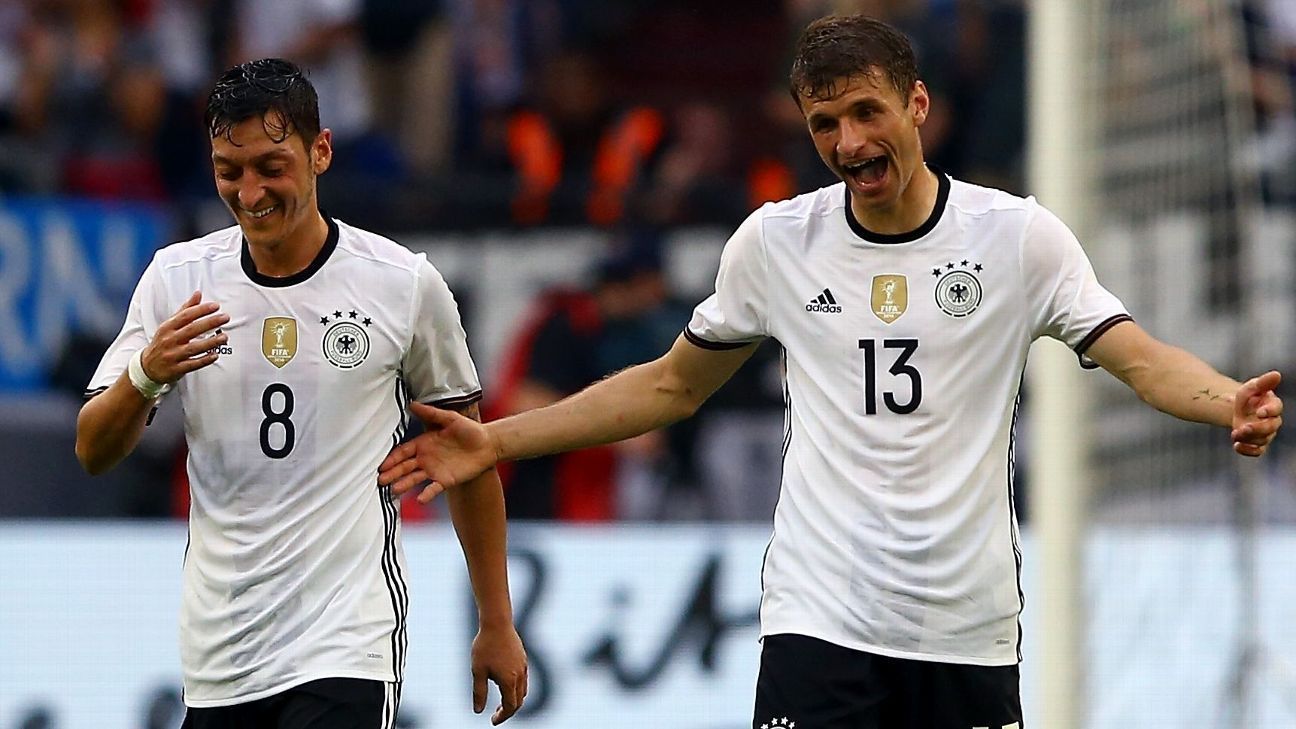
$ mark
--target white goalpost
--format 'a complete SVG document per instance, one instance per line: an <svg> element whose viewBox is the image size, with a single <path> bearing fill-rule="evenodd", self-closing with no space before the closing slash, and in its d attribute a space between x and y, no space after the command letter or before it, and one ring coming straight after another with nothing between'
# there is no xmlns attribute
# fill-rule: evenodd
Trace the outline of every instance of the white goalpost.
<svg viewBox="0 0 1296 729"><path fill-rule="evenodd" d="M1028 189L1074 229L1104 280L1152 334L1193 351L1223 371L1241 377L1257 374L1292 345L1291 319L1291 234L1274 225L1261 202L1249 60L1240 4L1234 0L1031 0L1028 67ZM1089 615L1101 596L1085 594L1086 577L1127 569L1131 580L1154 559L1122 545L1118 562L1085 565L1090 527L1135 526L1141 536L1173 536L1208 525L1222 531L1234 555L1218 597L1230 618L1229 635L1213 644L1232 652L1212 694L1177 697L1194 702L1199 726L1250 727L1273 715L1255 711L1258 676L1279 660L1266 652L1260 632L1257 503L1264 479L1256 464L1232 456L1219 432L1152 412L1110 377L1082 374L1071 351L1049 340L1032 348L1027 377L1031 522L1040 589L1029 609L1037 653L1034 724L1052 729L1070 729L1122 720L1126 712L1093 715L1094 646L1087 644ZM1148 572L1154 599L1173 601L1178 581L1196 567L1179 556L1173 573ZM1125 613L1152 614L1130 597Z"/></svg>
<svg viewBox="0 0 1296 729"><path fill-rule="evenodd" d="M1082 555L1086 489L1085 399L1074 353L1053 340L1042 340L1033 345L1028 363L1030 445L1031 525L1040 566L1038 604L1031 608L1036 614L1037 635L1026 637L1040 644L1038 725L1051 729L1080 729L1083 697L1082 639L1083 629ZM1092 127L1084 102L1087 80L1084 76L1090 0L1035 0L1030 9L1028 68L1028 189L1069 224L1083 242L1090 228L1089 199L1091 176L1086 159Z"/></svg>

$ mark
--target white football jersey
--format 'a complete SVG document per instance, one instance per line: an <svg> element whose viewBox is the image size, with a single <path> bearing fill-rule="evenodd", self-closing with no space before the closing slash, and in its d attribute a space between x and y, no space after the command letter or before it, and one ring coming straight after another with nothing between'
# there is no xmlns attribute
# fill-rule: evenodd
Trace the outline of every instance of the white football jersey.
<svg viewBox="0 0 1296 729"><path fill-rule="evenodd" d="M698 306L684 335L697 346L726 349L769 336L784 346L787 403L782 489L762 573L761 634L804 634L847 647L894 657L982 665L1011 665L1019 660L1021 598L1019 537L1013 509L1013 429L1027 348L1036 337L1051 336L1082 352L1108 328L1130 318L1120 301L1099 285L1081 246L1066 226L1034 200L956 181L941 173L935 212L911 234L885 236L867 232L851 216L843 183L758 209L738 228L724 248L715 293Z"/></svg>
<svg viewBox="0 0 1296 729"><path fill-rule="evenodd" d="M400 681L406 649L407 593L397 505L377 482L377 467L403 433L408 399L450 407L474 402L482 394L455 302L440 273L424 258L389 240L330 219L327 242L310 267L294 276L276 279L257 274L237 226L159 250L139 282L122 331L103 358L90 384L90 394L108 387L125 371L131 354L145 346L159 326L197 289L232 318L222 329L230 336L215 364L182 377L170 397L179 395L184 413L191 501L180 631L186 704L199 707L248 702L318 678L339 677Z"/></svg>

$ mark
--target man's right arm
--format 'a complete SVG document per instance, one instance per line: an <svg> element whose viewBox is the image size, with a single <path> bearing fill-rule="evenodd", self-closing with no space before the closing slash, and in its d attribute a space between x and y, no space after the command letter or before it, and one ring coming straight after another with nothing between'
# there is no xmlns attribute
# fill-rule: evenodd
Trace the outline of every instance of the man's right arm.
<svg viewBox="0 0 1296 729"><path fill-rule="evenodd" d="M127 373L123 372L114 383L102 392L95 395L83 405L77 420L76 455L83 468L91 475L98 475L112 468L135 449L156 400L148 400L133 386Z"/></svg>
<svg viewBox="0 0 1296 729"><path fill-rule="evenodd" d="M661 428L691 416L755 351L756 343L734 349L716 350L701 348L681 336L667 353L656 360L622 370L555 404L486 424L499 460L517 460L619 441Z"/></svg>
<svg viewBox="0 0 1296 729"><path fill-rule="evenodd" d="M433 484L418 496L426 502L446 488L471 479L499 461L522 459L615 442L666 426L692 415L755 352L757 342L733 349L716 350L699 347L681 336L667 353L656 360L625 369L551 405L482 425L445 411L425 412L417 403L411 406L430 427L428 432L394 449L381 466L380 482L392 485L395 493L403 493L430 479Z"/></svg>
<svg viewBox="0 0 1296 729"><path fill-rule="evenodd" d="M83 468L92 475L103 473L124 459L137 445L157 397L147 397L133 384L128 367L106 390L92 397L81 409L77 423L76 455ZM216 349L229 340L226 332L205 338L208 332L229 322L229 316L220 312L215 302L201 302L201 292L194 292L173 316L161 324L151 340L140 352L139 373L155 385L171 385L188 373L214 363L218 357Z"/></svg>

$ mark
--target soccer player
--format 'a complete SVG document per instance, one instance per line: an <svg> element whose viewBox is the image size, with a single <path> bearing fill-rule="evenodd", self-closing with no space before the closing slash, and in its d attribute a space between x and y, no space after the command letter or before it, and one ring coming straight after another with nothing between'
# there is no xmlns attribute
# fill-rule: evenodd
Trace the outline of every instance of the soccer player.
<svg viewBox="0 0 1296 729"><path fill-rule="evenodd" d="M453 296L438 271L421 254L327 216L317 208L317 177L331 166L331 133L320 127L317 93L299 68L285 60L265 59L234 66L217 81L206 110L217 191L238 224L158 251L136 288L123 328L93 375L77 425L76 456L92 475L110 469L134 448L158 398L174 389L184 410L191 502L180 628L187 729L368 729L394 726L407 646L408 570L401 546L397 496L376 482L377 467L405 430L408 401L477 418L481 392ZM497 474L488 468L450 496L449 510L466 558L481 627L471 646L474 711L484 710L488 678L499 685L503 701L491 718L496 725L516 713L527 690L526 656L513 623L507 584L503 498Z"/></svg>
<svg viewBox="0 0 1296 729"><path fill-rule="evenodd" d="M627 438L687 417L745 361L762 338L777 338L785 353L787 414L781 494L762 571L761 658L752 727L954 729L1019 727L1020 557L1012 500L1012 430L1028 346L1046 335L1070 344L1084 365L1104 367L1151 405L1179 418L1230 428L1233 449L1246 456L1262 455L1282 423L1277 371L1238 384L1184 351L1150 338L1099 282L1073 233L1035 200L961 182L925 165L919 134L930 106L906 37L881 22L853 15L815 20L799 38L790 83L815 148L842 183L757 209L734 233L723 251L715 292L696 308L686 330L664 357L618 373L556 404L484 425L449 413L413 405L434 427L385 459L379 479L399 494L431 479L420 500L471 479L500 460L523 458Z"/></svg>

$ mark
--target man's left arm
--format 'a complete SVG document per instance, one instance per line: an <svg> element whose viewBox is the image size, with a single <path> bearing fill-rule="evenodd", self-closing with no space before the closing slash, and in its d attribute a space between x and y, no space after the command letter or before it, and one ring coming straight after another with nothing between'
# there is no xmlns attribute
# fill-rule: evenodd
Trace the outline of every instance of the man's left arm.
<svg viewBox="0 0 1296 729"><path fill-rule="evenodd" d="M501 482L496 469L492 469L446 494L449 513L464 554L478 611L479 629L472 648L473 699L474 711L480 713L485 707L487 696L487 679L494 681L500 688L502 703L492 716L492 724L498 724L512 716L521 706L527 691L527 662L524 648L514 627L507 573L506 516ZM454 409L468 417L480 421L479 406L475 403Z"/></svg>
<svg viewBox="0 0 1296 729"><path fill-rule="evenodd" d="M1281 426L1283 405L1275 390L1281 379L1279 372L1271 371L1241 383L1221 374L1200 359L1185 350L1157 341L1131 320L1114 326L1095 341L1084 354L1129 386L1143 401L1164 412L1182 419L1230 428L1234 450L1241 455L1258 456L1263 454Z"/></svg>

